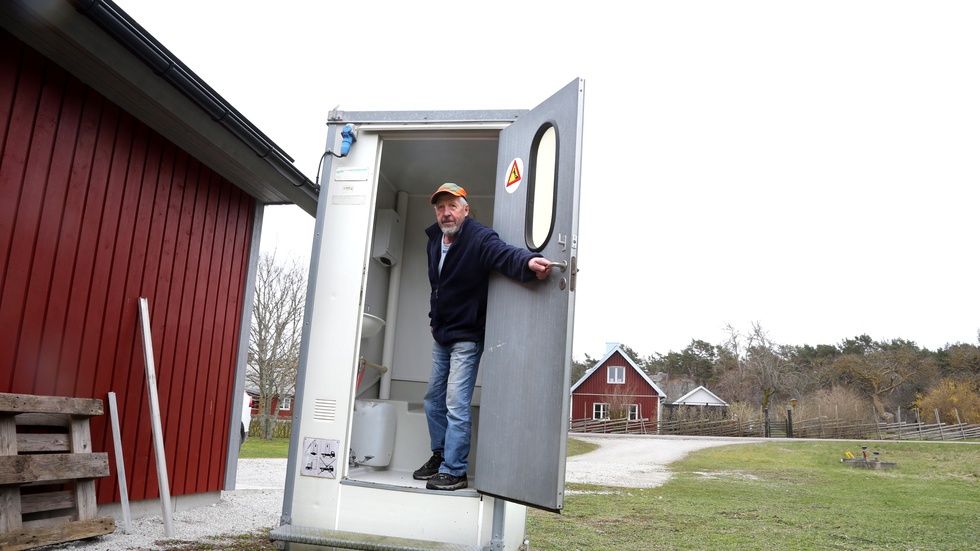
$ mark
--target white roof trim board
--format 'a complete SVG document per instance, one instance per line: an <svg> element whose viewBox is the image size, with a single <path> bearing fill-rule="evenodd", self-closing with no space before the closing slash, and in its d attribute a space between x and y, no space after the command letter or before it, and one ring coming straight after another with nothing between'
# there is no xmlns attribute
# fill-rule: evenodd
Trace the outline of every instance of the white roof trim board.
<svg viewBox="0 0 980 551"><path fill-rule="evenodd" d="M611 349L591 368L571 387L570 392L574 393L577 387L581 385L586 380L615 353L618 352L625 358L627 362L658 394L661 399L666 398L666 395L660 387L656 385L632 359L618 345Z"/></svg>

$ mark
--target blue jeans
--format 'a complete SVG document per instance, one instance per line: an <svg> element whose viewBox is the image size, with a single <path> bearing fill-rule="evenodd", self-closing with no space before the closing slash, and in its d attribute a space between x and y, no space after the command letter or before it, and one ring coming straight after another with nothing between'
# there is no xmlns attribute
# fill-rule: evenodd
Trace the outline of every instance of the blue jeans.
<svg viewBox="0 0 980 551"><path fill-rule="evenodd" d="M467 459L470 448L471 426L471 402L480 360L483 350L483 342L458 342L446 347L436 342L433 346L433 366L424 402L430 436L431 450L442 455L444 459L439 472L460 476L466 473L468 463Z"/></svg>

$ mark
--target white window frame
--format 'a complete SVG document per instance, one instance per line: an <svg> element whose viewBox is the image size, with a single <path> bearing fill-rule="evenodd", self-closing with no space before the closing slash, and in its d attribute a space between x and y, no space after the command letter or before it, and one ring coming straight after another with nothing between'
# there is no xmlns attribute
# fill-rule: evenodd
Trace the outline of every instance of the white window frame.
<svg viewBox="0 0 980 551"><path fill-rule="evenodd" d="M609 403L604 403L594 402L593 405L593 420L609 419L610 412Z"/></svg>
<svg viewBox="0 0 980 551"><path fill-rule="evenodd" d="M625 384L625 378L626 366L607 366L607 384Z"/></svg>
<svg viewBox="0 0 980 551"><path fill-rule="evenodd" d="M290 411L291 407L292 397L285 397L280 400L279 405L279 411Z"/></svg>
<svg viewBox="0 0 980 551"><path fill-rule="evenodd" d="M640 409L639 404L630 404L629 408L628 419L630 421L638 421L640 418Z"/></svg>

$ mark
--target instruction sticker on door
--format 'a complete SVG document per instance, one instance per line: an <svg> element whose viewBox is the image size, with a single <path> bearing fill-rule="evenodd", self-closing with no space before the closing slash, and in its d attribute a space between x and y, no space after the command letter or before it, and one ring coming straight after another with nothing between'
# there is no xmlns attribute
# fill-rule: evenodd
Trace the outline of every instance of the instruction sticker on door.
<svg viewBox="0 0 980 551"><path fill-rule="evenodd" d="M514 193L520 186L523 177L524 169L524 165L521 158L515 158L510 165L507 175L505 184L505 188L508 193Z"/></svg>
<svg viewBox="0 0 980 551"><path fill-rule="evenodd" d="M334 440L314 438L304 438L301 475L323 478L336 478L336 464L340 446L338 440Z"/></svg>

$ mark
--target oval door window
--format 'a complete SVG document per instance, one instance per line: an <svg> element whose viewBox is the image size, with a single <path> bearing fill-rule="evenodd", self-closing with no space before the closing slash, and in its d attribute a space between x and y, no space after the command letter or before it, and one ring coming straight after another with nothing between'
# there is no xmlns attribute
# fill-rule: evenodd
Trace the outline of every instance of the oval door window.
<svg viewBox="0 0 980 551"><path fill-rule="evenodd" d="M557 187L557 131L553 124L546 124L539 129L532 143L530 161L528 169L529 178L527 200L526 242L529 249L535 252L542 250L547 243L553 230Z"/></svg>

